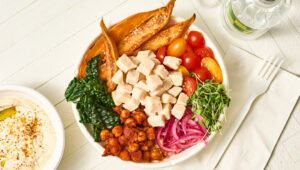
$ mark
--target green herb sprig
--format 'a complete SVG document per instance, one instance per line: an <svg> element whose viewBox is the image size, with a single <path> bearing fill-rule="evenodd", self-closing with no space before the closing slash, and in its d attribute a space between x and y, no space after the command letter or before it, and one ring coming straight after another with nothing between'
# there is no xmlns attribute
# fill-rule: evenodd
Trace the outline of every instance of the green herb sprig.
<svg viewBox="0 0 300 170"><path fill-rule="evenodd" d="M221 124L219 120L220 115L225 113L225 108L229 106L230 100L230 99L226 94L224 88L222 84L216 83L211 80L207 80L204 82L198 82L197 85L197 89L189 99L188 102L189 105L192 105L192 109L195 114L200 115L203 119L205 126L208 130L209 135L211 132L218 131L221 129Z"/></svg>

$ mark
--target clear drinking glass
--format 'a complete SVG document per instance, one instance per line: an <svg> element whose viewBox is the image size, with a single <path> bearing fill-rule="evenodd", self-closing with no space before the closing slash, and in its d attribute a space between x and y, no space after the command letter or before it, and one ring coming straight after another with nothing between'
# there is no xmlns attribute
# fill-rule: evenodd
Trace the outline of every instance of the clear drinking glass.
<svg viewBox="0 0 300 170"><path fill-rule="evenodd" d="M254 39L262 35L266 32L272 27L278 24L285 16L289 10L291 6L291 0L225 0L222 10L223 18L223 25L227 32L236 37L242 39L249 40Z"/></svg>

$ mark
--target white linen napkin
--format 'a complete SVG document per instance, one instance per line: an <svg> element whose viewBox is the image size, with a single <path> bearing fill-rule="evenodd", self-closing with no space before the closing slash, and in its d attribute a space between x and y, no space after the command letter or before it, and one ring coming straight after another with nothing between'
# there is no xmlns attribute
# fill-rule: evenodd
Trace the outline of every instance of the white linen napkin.
<svg viewBox="0 0 300 170"><path fill-rule="evenodd" d="M227 170L257 170L264 169L278 140L283 129L300 95L300 78L297 77L283 70L280 70L267 92L258 98L253 104L247 116L218 165L217 169ZM249 88L247 83L248 79L253 72L257 70L260 65L263 61L255 56L239 48L231 46L227 52L225 57L225 61L229 77L230 95L232 99L221 133L226 133L226 130L245 102L249 94L248 95ZM173 167L165 168L164 169L176 170L187 169L185 170L196 169L208 169L206 165L209 158L214 151L217 144L221 141L222 135L218 134L208 145L208 147L193 157Z"/></svg>

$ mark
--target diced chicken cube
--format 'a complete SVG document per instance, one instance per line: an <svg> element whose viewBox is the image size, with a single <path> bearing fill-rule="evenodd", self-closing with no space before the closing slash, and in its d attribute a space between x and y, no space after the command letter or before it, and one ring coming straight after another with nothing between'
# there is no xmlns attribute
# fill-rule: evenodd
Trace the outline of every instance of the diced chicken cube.
<svg viewBox="0 0 300 170"><path fill-rule="evenodd" d="M173 83L171 79L172 78L167 77L167 78L163 80L163 87L165 90L169 90L173 85Z"/></svg>
<svg viewBox="0 0 300 170"><path fill-rule="evenodd" d="M153 70L154 74L155 74L159 76L160 76L160 78L164 80L168 75L169 73L166 68L162 65L158 65L154 68L154 72Z"/></svg>
<svg viewBox="0 0 300 170"><path fill-rule="evenodd" d="M139 107L140 102L137 100L133 98L132 98L126 102L125 103L123 106L123 107L131 112L135 110Z"/></svg>
<svg viewBox="0 0 300 170"><path fill-rule="evenodd" d="M150 75L151 72L155 65L155 64L152 60L148 59L146 59L140 62L142 63L138 66L137 71L138 71L147 76Z"/></svg>
<svg viewBox="0 0 300 170"><path fill-rule="evenodd" d="M132 59L131 60L135 65L139 65L140 63L140 62L136 57L132 56L128 58Z"/></svg>
<svg viewBox="0 0 300 170"><path fill-rule="evenodd" d="M152 61L157 65L161 64L159 60L156 58L151 58Z"/></svg>
<svg viewBox="0 0 300 170"><path fill-rule="evenodd" d="M145 106L146 104L147 92L146 95L143 99L140 100L141 105Z"/></svg>
<svg viewBox="0 0 300 170"><path fill-rule="evenodd" d="M137 87L134 87L132 91L132 97L137 100L141 100L145 98L147 93L146 92L146 91Z"/></svg>
<svg viewBox="0 0 300 170"><path fill-rule="evenodd" d="M172 81L175 86L182 86L183 80L182 72L174 71L170 73L169 76L170 77Z"/></svg>
<svg viewBox="0 0 300 170"><path fill-rule="evenodd" d="M146 77L146 81L148 89L150 89L150 91L154 91L158 88L163 85L163 83L161 79L156 75L151 75Z"/></svg>
<svg viewBox="0 0 300 170"><path fill-rule="evenodd" d="M182 88L180 87L175 86L173 87L172 88L168 90L168 93L172 95L173 97L177 97L182 90Z"/></svg>
<svg viewBox="0 0 300 170"><path fill-rule="evenodd" d="M155 57L156 59L156 54L154 52L150 51L148 58L154 59Z"/></svg>
<svg viewBox="0 0 300 170"><path fill-rule="evenodd" d="M131 97L129 93L119 93L117 89L116 91L112 92L115 94L112 94L113 100L116 105L119 105L128 101L132 98Z"/></svg>
<svg viewBox="0 0 300 170"><path fill-rule="evenodd" d="M155 116L157 114L154 112L150 112L149 109L145 108L144 111L147 115L148 116Z"/></svg>
<svg viewBox="0 0 300 170"><path fill-rule="evenodd" d="M172 112L171 110L171 114L177 118L177 119L181 119L185 112L186 106L179 104L175 104L173 107Z"/></svg>
<svg viewBox="0 0 300 170"><path fill-rule="evenodd" d="M171 104L163 104L162 109L163 110L157 113L160 115L162 115L167 119L165 120L169 120L171 116Z"/></svg>
<svg viewBox="0 0 300 170"><path fill-rule="evenodd" d="M146 80L140 80L135 86L148 92L150 91L148 88L147 83L146 85Z"/></svg>
<svg viewBox="0 0 300 170"><path fill-rule="evenodd" d="M177 70L181 63L182 62L180 58L170 56L166 56L164 59L163 64L174 70Z"/></svg>
<svg viewBox="0 0 300 170"><path fill-rule="evenodd" d="M165 124L165 119L163 115L155 115L157 116L152 116L148 117L148 123L153 127L163 127Z"/></svg>
<svg viewBox="0 0 300 170"><path fill-rule="evenodd" d="M163 87L161 86L159 87L155 90L150 92L150 96L161 96L165 91Z"/></svg>
<svg viewBox="0 0 300 170"><path fill-rule="evenodd" d="M119 69L114 75L112 78L112 81L117 84L119 85L120 84L124 84L124 77L123 72Z"/></svg>
<svg viewBox="0 0 300 170"><path fill-rule="evenodd" d="M162 98L162 103L168 103L175 104L176 102L176 98L171 95L167 93L164 93L161 98Z"/></svg>
<svg viewBox="0 0 300 170"><path fill-rule="evenodd" d="M139 74L139 81L142 80L146 80L146 76L143 74Z"/></svg>
<svg viewBox="0 0 300 170"><path fill-rule="evenodd" d="M132 71L128 71L126 78L126 82L133 85L137 83L138 82L140 73L139 72L135 70L130 70Z"/></svg>
<svg viewBox="0 0 300 170"><path fill-rule="evenodd" d="M133 86L128 84L121 84L123 85L118 85L116 91L118 91L118 93L131 93L131 92L133 88Z"/></svg>
<svg viewBox="0 0 300 170"><path fill-rule="evenodd" d="M140 62L141 62L147 59L150 59L149 55L150 56L151 55L151 51L150 50L147 50L143 51L139 51L136 57Z"/></svg>
<svg viewBox="0 0 300 170"><path fill-rule="evenodd" d="M133 69L137 67L137 65L133 63L129 57L125 54L123 54L117 61L116 63L119 68L125 73L127 73L127 71Z"/></svg>
<svg viewBox="0 0 300 170"><path fill-rule="evenodd" d="M114 102L116 106L118 106L122 104L123 103L119 100L118 99L118 94L116 90L111 93L111 94Z"/></svg>
<svg viewBox="0 0 300 170"><path fill-rule="evenodd" d="M158 112L162 110L162 104L160 100L160 97L154 96L151 97L147 96L146 101L146 106L145 106L146 108L149 112L154 113Z"/></svg>
<svg viewBox="0 0 300 170"><path fill-rule="evenodd" d="M187 100L190 98L184 93L180 93L178 99L177 100L177 104L181 104L185 106L186 106L187 102Z"/></svg>

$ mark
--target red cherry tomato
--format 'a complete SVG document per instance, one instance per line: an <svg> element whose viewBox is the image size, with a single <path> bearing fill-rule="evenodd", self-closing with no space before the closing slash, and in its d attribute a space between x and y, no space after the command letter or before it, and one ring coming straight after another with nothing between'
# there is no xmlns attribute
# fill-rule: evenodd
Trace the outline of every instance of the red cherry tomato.
<svg viewBox="0 0 300 170"><path fill-rule="evenodd" d="M183 54L182 57L182 65L186 67L188 70L192 70L198 67L200 67L201 61L201 57L198 57L195 53L191 52L187 52Z"/></svg>
<svg viewBox="0 0 300 170"><path fill-rule="evenodd" d="M167 49L167 47L166 46L163 46L159 48L156 54L156 57L162 64L166 55Z"/></svg>
<svg viewBox="0 0 300 170"><path fill-rule="evenodd" d="M214 58L214 54L210 47L201 47L203 48L199 48L195 50L195 54L202 57L203 58L207 57Z"/></svg>
<svg viewBox="0 0 300 170"><path fill-rule="evenodd" d="M186 52L194 52L193 48L189 45L187 45Z"/></svg>
<svg viewBox="0 0 300 170"><path fill-rule="evenodd" d="M194 92L195 90L196 92L196 80L194 78L188 77L184 77L183 82L183 90L190 98Z"/></svg>
<svg viewBox="0 0 300 170"><path fill-rule="evenodd" d="M204 47L205 44L205 40L203 34L197 31L191 31L190 33L189 31L188 38L188 44L195 48Z"/></svg>
<svg viewBox="0 0 300 170"><path fill-rule="evenodd" d="M185 51L187 46L186 40L182 38L178 38L174 40L168 47L168 48L167 52L168 56L173 56L178 57L182 55Z"/></svg>
<svg viewBox="0 0 300 170"><path fill-rule="evenodd" d="M208 79L212 79L212 77L209 71L204 67L201 67L194 70L194 72L195 76L197 80L199 79L203 82Z"/></svg>

